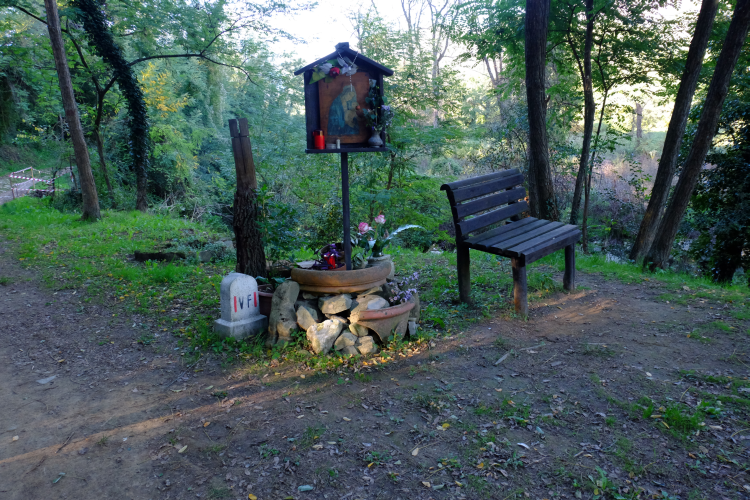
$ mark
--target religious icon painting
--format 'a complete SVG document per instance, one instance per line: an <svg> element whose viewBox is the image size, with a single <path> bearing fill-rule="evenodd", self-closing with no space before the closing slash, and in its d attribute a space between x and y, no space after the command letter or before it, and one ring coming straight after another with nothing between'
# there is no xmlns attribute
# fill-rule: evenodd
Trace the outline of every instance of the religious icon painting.
<svg viewBox="0 0 750 500"><path fill-rule="evenodd" d="M364 118L363 109L369 109L365 101L369 90L369 78L366 72L360 71L350 77L342 75L337 77L330 82L319 81L320 123L327 141L338 139L344 144L363 143L371 136Z"/></svg>

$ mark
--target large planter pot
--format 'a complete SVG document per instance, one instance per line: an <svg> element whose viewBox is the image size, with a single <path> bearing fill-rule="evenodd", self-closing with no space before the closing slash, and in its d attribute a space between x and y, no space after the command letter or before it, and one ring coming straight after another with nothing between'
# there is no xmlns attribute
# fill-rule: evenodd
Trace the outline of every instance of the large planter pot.
<svg viewBox="0 0 750 500"><path fill-rule="evenodd" d="M390 254L386 254L377 257L373 256L368 257L367 262L368 262L367 267L383 266L389 268L389 273L386 279L394 279L395 275L395 266L392 260L392 256Z"/></svg>
<svg viewBox="0 0 750 500"><path fill-rule="evenodd" d="M291 278L300 285L300 290L314 293L337 294L363 291L384 284L390 271L390 267L380 266L370 267L372 268L335 271L322 271L296 268L292 270Z"/></svg>
<svg viewBox="0 0 750 500"><path fill-rule="evenodd" d="M405 335L407 329L409 318L409 313L415 305L412 301L391 307L382 309L362 311L359 315L357 324L364 326L376 332L383 343L387 342L389 337L394 334L401 338Z"/></svg>

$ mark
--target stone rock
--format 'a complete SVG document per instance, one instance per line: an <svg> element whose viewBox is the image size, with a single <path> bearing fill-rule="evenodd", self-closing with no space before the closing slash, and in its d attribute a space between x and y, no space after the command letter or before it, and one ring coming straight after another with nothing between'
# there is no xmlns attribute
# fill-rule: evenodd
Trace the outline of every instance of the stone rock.
<svg viewBox="0 0 750 500"><path fill-rule="evenodd" d="M214 322L214 329L220 336L232 337L238 340L263 333L268 326L268 318L260 314L257 282L253 277L240 273L229 273L222 281L220 288L220 302L221 318Z"/></svg>
<svg viewBox="0 0 750 500"><path fill-rule="evenodd" d="M269 332L272 339L278 336L278 341L283 341L288 342L292 340L290 334L297 326L297 319L294 305L299 294L299 286L295 281L287 280L279 285L273 295L271 309L271 314L269 320Z"/></svg>
<svg viewBox="0 0 750 500"><path fill-rule="evenodd" d="M317 300L321 295L322 294L310 292L303 292L302 297L303 295L303 299L308 300Z"/></svg>
<svg viewBox="0 0 750 500"><path fill-rule="evenodd" d="M348 326L348 322L349 323L347 319L340 316L329 314L325 316L332 321L337 321L343 324L344 327Z"/></svg>
<svg viewBox="0 0 750 500"><path fill-rule="evenodd" d="M297 309L296 316L297 325L303 330L305 331L311 326L319 322L318 312L313 309L309 309L303 305Z"/></svg>
<svg viewBox="0 0 750 500"><path fill-rule="evenodd" d="M375 343L374 338L370 336L364 337L359 337L355 346L361 354L365 355L377 353L379 349Z"/></svg>
<svg viewBox="0 0 750 500"><path fill-rule="evenodd" d="M421 305L419 296L416 292L411 295L411 298L407 302L416 304L409 313L409 318L419 322L421 309Z"/></svg>
<svg viewBox="0 0 750 500"><path fill-rule="evenodd" d="M349 328L350 332L354 334L355 336L362 337L369 335L369 332L367 327L357 324L353 323L348 326L350 327Z"/></svg>
<svg viewBox="0 0 750 500"><path fill-rule="evenodd" d="M359 293L359 297L376 294L377 293L382 292L382 288L379 286L377 286L363 292Z"/></svg>
<svg viewBox="0 0 750 500"><path fill-rule="evenodd" d="M372 310L383 309L389 307L389 303L383 298L377 295L366 295L368 296L359 297L356 307L353 307L349 317L350 323L357 323L361 312L367 310Z"/></svg>
<svg viewBox="0 0 750 500"><path fill-rule="evenodd" d="M306 332L307 338L310 342L314 352L317 354L326 354L331 348L341 332L343 325L337 321L328 320L311 326Z"/></svg>
<svg viewBox="0 0 750 500"><path fill-rule="evenodd" d="M333 347L337 350L341 350L345 347L350 346L354 346L359 338L347 331L344 331L336 340Z"/></svg>
<svg viewBox="0 0 750 500"><path fill-rule="evenodd" d="M340 352L344 355L357 355L360 353L359 352L356 347L352 346L345 346Z"/></svg>
<svg viewBox="0 0 750 500"><path fill-rule="evenodd" d="M296 309L301 306L307 307L309 309L313 309L317 311L318 310L317 305L317 298L313 299L298 299L295 303L294 305L295 309ZM303 291L303 295L304 297L304 293Z"/></svg>
<svg viewBox="0 0 750 500"><path fill-rule="evenodd" d="M417 323L415 319L411 318L410 318L408 322L407 331L409 335L413 338L415 334L416 336L417 330Z"/></svg>
<svg viewBox="0 0 750 500"><path fill-rule="evenodd" d="M336 314L348 310L351 306L352 301L350 294L341 294L332 296L322 297L318 299L318 305L321 311L325 314Z"/></svg>
<svg viewBox="0 0 750 500"><path fill-rule="evenodd" d="M205 263L207 263L211 261L214 257L214 252L210 251L200 251L199 254L199 258L200 262Z"/></svg>

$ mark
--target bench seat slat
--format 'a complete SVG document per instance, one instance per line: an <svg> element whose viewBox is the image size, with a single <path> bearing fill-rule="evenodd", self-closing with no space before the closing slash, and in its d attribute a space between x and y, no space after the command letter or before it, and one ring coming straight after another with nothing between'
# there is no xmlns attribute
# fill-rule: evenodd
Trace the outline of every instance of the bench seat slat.
<svg viewBox="0 0 750 500"><path fill-rule="evenodd" d="M517 173L493 181L480 184L476 184L453 190L454 201L457 203L475 198L516 186L520 185L523 181L523 174Z"/></svg>
<svg viewBox="0 0 750 500"><path fill-rule="evenodd" d="M576 226L558 224L560 226L543 234L515 245L511 247L503 246L503 249L510 254L513 254L519 256L526 254L528 250L534 250L536 246L545 246L548 242L551 244L553 240L573 231L577 231Z"/></svg>
<svg viewBox="0 0 750 500"><path fill-rule="evenodd" d="M476 177L444 184L439 188L442 190L456 190L463 187L478 184L482 184L520 173L519 169L512 169L496 172Z"/></svg>
<svg viewBox="0 0 750 500"><path fill-rule="evenodd" d="M529 209L527 202L523 201L505 206L496 210L487 213L461 222L457 224L458 233L463 239L470 233L499 222Z"/></svg>
<svg viewBox="0 0 750 500"><path fill-rule="evenodd" d="M479 234L465 240L465 243L471 245L475 245L481 242L484 243L484 240L507 233L507 232L530 224L538 219L532 217L528 217L516 222L508 223L507 224Z"/></svg>
<svg viewBox="0 0 750 500"><path fill-rule="evenodd" d="M544 220L545 224L538 226L532 230L523 232L509 238L504 238L496 242L491 246L501 248L506 250L510 248L524 243L532 239L546 234L558 228L563 226L563 223Z"/></svg>
<svg viewBox="0 0 750 500"><path fill-rule="evenodd" d="M498 206L517 201L526 196L526 191L522 186L517 188L482 198L466 203L461 204L456 206L456 213L459 218L463 218L467 216L475 214L479 212L492 209Z"/></svg>
<svg viewBox="0 0 750 500"><path fill-rule="evenodd" d="M525 252L525 263L529 264L567 246L577 242L581 236L580 230L575 232L567 233L560 237L555 238L554 240L538 246Z"/></svg>
<svg viewBox="0 0 750 500"><path fill-rule="evenodd" d="M535 219L530 223L524 224L520 224L524 221L528 220L529 218L526 219L503 226L503 227L508 229L501 234L494 235L490 235L486 238L478 241L472 246L483 250L497 245L502 241L518 237L547 225L551 222L546 220ZM483 233L479 236L482 236L486 233Z"/></svg>

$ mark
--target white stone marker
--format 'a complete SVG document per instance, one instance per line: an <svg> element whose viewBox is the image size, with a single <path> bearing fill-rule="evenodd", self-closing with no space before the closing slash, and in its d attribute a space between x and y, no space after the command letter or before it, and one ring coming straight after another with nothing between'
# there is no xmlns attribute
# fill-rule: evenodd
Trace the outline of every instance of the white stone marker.
<svg viewBox="0 0 750 500"><path fill-rule="evenodd" d="M259 313L259 299L257 282L253 277L240 273L230 273L222 281L220 288L220 297L221 319L216 320L214 324L214 330L220 335L227 337L232 337L239 340L254 335L264 333L268 327L268 318Z"/></svg>

